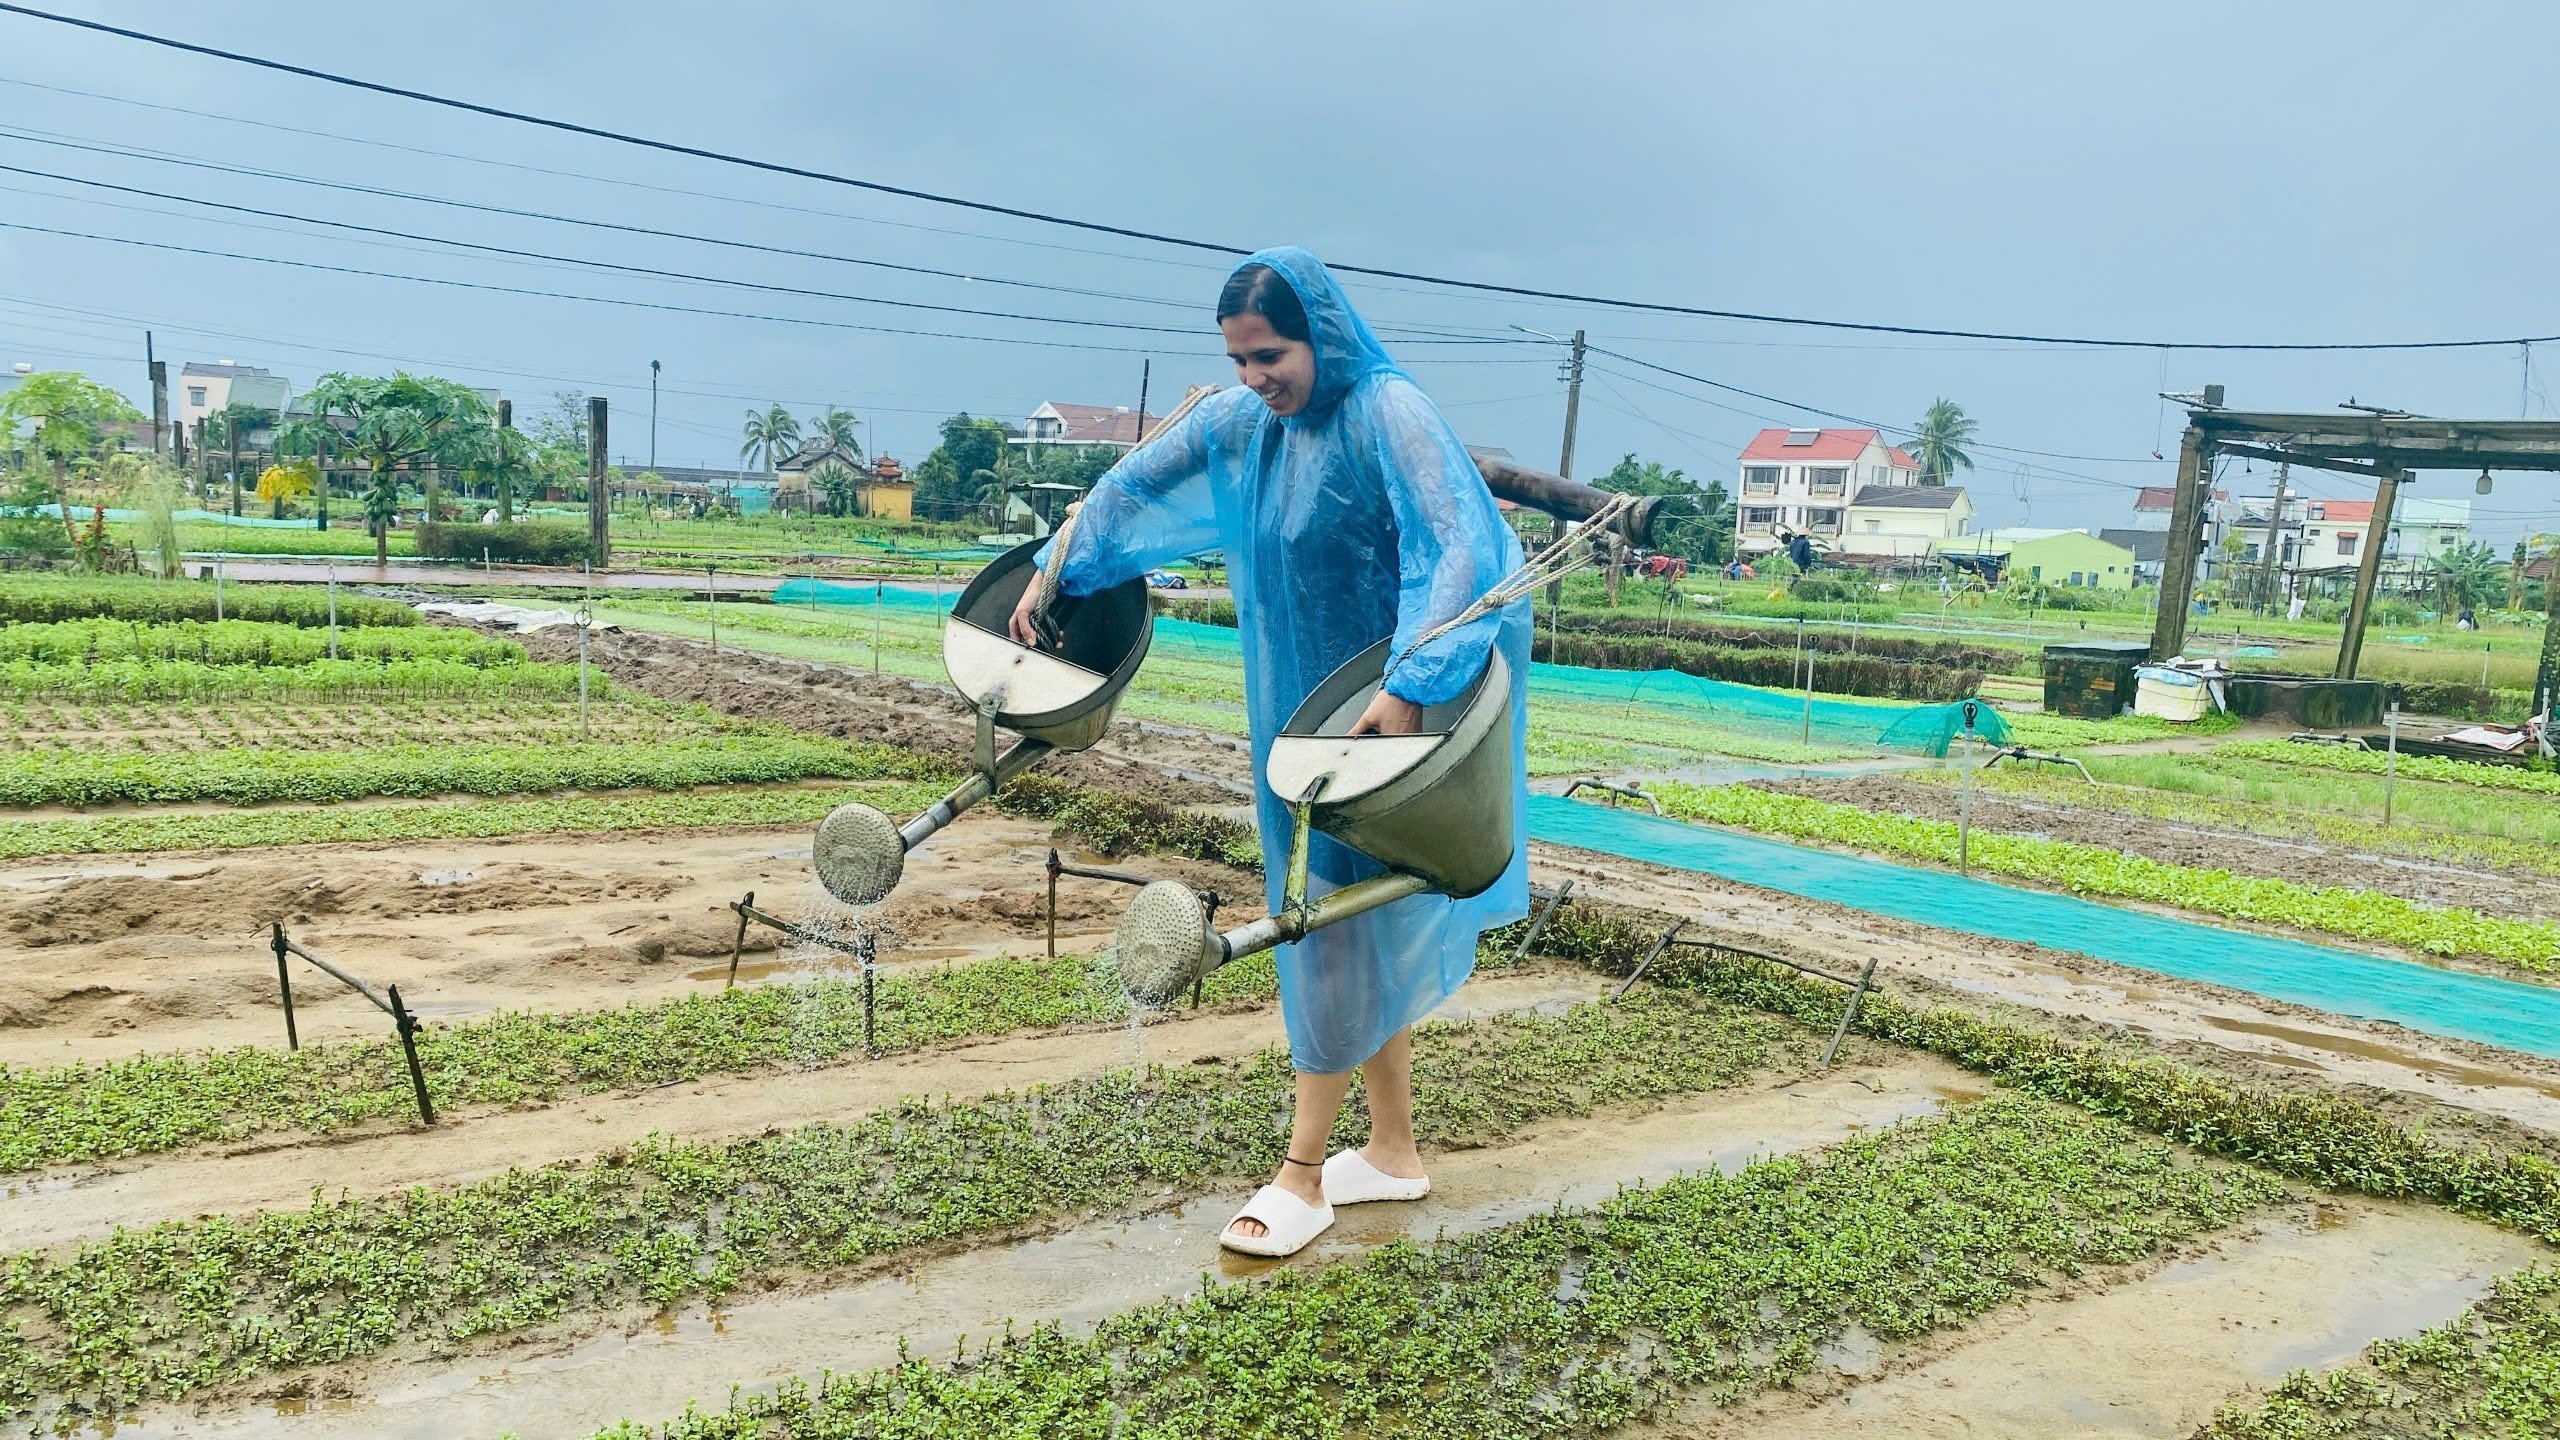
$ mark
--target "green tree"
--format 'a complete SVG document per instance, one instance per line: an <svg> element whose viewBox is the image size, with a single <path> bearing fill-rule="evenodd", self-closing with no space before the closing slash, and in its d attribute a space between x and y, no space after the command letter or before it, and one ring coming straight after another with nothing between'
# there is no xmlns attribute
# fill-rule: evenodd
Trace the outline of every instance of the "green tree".
<svg viewBox="0 0 2560 1440"><path fill-rule="evenodd" d="M772 470L797 450L801 439L799 423L781 404L775 403L763 411L747 410L742 430L744 442L739 453L742 461L753 459L761 469Z"/></svg>
<svg viewBox="0 0 2560 1440"><path fill-rule="evenodd" d="M808 423L807 438L814 441L823 441L841 453L859 459L864 456L856 437L857 415L840 407L831 406L819 415L812 417Z"/></svg>
<svg viewBox="0 0 2560 1440"><path fill-rule="evenodd" d="M2508 578L2506 563L2499 558L2494 547L2473 541L2438 554L2434 560L2439 582L2455 607L2469 606L2478 611L2494 608L2503 597Z"/></svg>
<svg viewBox="0 0 2560 1440"><path fill-rule="evenodd" d="M1979 425L1952 401L1942 397L1934 400L1919 422L1910 445L1920 463L1920 484L1940 487L1949 484L1956 470L1972 470L1975 465L1965 447L1973 442Z"/></svg>
<svg viewBox="0 0 2560 1440"><path fill-rule="evenodd" d="M73 539L68 504L73 470L90 468L106 445L104 431L108 424L139 422L143 417L121 394L74 371L46 371L26 376L0 400L0 441L15 435L20 426L33 424L33 452L51 464L51 498L41 503L62 504L65 540Z"/></svg>
<svg viewBox="0 0 2560 1440"><path fill-rule="evenodd" d="M238 457L256 431L274 426L278 418L277 411L267 407L232 402L204 417L202 433L209 449L230 448L233 458L229 466L230 513L235 516L242 514L243 462Z"/></svg>
<svg viewBox="0 0 2560 1440"><path fill-rule="evenodd" d="M1005 481L992 470L980 470L973 475L975 507L992 530L1001 530L1004 524L1011 491Z"/></svg>
<svg viewBox="0 0 2560 1440"><path fill-rule="evenodd" d="M330 497L327 463L330 450L340 438L336 427L324 417L314 413L285 418L274 431L274 445L280 456L291 455L306 457L311 460L315 479L316 529L328 529L328 501Z"/></svg>
<svg viewBox="0 0 2560 1440"><path fill-rule="evenodd" d="M980 472L996 472L1003 464L1007 447L1006 431L998 421L973 418L964 412L946 419L940 427L941 443L915 471L915 505L918 516L942 520L962 520L979 506L979 492L985 482L978 478Z"/></svg>
<svg viewBox="0 0 2560 1440"><path fill-rule="evenodd" d="M1709 566L1719 563L1732 526L1730 501L1720 481L1702 488L1690 481L1682 470L1643 460L1629 452L1605 475L1592 482L1599 488L1624 493L1667 497L1653 528L1654 549L1690 561L1693 566Z"/></svg>
<svg viewBox="0 0 2560 1440"><path fill-rule="evenodd" d="M489 423L490 407L477 392L450 379L399 372L385 379L332 372L322 376L305 398L316 418L345 417L345 448L368 465L369 479L364 495L365 511L376 535L378 563L387 563L388 528L397 511L401 466L421 474L426 517L433 520L437 507L435 470L465 464Z"/></svg>
<svg viewBox="0 0 2560 1440"><path fill-rule="evenodd" d="M819 463L811 472L810 479L815 490L826 497L828 514L841 516L853 513L855 498L862 484L860 473L838 460L829 459Z"/></svg>

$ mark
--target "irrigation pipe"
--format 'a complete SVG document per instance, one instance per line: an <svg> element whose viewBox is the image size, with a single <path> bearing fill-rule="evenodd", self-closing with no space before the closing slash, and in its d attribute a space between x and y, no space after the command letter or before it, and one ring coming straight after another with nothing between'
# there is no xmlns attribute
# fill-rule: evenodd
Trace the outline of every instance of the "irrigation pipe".
<svg viewBox="0 0 2560 1440"><path fill-rule="evenodd" d="M1667 948L1675 945L1705 950L1721 958L1743 958L1773 964L1848 987L1851 992L1838 1023L1818 1062L1823 1068L1831 1065L1872 983L1878 960L1871 955L1854 979L1782 956L1714 940L1682 938L1688 920L1676 921L1659 936L1611 998L1612 1004L1625 997L1652 963Z"/></svg>
<svg viewBox="0 0 2560 1440"><path fill-rule="evenodd" d="M876 1042L876 941L866 929L850 946L755 908L753 891L728 906L740 917L726 987L734 990L748 924L760 923L802 942L853 958L859 965L863 981L864 1047L866 1058L878 1058Z"/></svg>

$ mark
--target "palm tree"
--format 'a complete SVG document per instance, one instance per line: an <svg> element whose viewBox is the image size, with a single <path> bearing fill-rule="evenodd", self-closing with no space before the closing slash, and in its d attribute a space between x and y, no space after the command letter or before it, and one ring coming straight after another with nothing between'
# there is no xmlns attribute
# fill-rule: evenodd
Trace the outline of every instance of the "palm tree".
<svg viewBox="0 0 2560 1440"><path fill-rule="evenodd" d="M823 441L828 446L855 459L863 458L863 453L855 437L858 418L854 413L840 407L830 406L821 414L810 419L808 437L811 441Z"/></svg>
<svg viewBox="0 0 2560 1440"><path fill-rule="evenodd" d="M1971 470L1975 465L1964 447L1973 441L1978 425L1953 402L1942 397L1933 402L1916 427L1912 443L1920 463L1920 484L1939 487L1948 484L1957 469Z"/></svg>
<svg viewBox="0 0 2560 1440"><path fill-rule="evenodd" d="M992 470L977 470L971 477L976 484L975 503L986 515L991 528L1000 529L1004 523L1006 506L1010 491L1007 483Z"/></svg>
<svg viewBox="0 0 2560 1440"><path fill-rule="evenodd" d="M830 458L820 462L810 473L809 478L814 490L827 498L827 513L831 515L846 515L853 511L853 498L861 484L861 477L853 468L836 459Z"/></svg>
<svg viewBox="0 0 2560 1440"><path fill-rule="evenodd" d="M316 413L287 418L275 430L275 444L278 452L306 455L312 459L316 502L316 529L328 529L328 508L327 457L329 444L338 438L338 431L325 414Z"/></svg>
<svg viewBox="0 0 2560 1440"><path fill-rule="evenodd" d="M762 469L772 470L797 450L801 439L798 421L778 402L763 411L748 410L742 429L745 442L739 451L741 460L755 458Z"/></svg>

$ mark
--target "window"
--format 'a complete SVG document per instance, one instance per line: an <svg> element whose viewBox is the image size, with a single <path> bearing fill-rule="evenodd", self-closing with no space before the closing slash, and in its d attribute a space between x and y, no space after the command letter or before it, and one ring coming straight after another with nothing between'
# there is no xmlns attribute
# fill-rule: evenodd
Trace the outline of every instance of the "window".
<svg viewBox="0 0 2560 1440"><path fill-rule="evenodd" d="M2307 518L2312 521L2320 521L2325 520L2325 505L2317 503L2313 503L2308 507Z"/></svg>
<svg viewBox="0 0 2560 1440"><path fill-rule="evenodd" d="M1783 467L1771 466L1745 466L1743 475L1744 494L1750 496L1773 496L1777 493Z"/></svg>
<svg viewBox="0 0 2560 1440"><path fill-rule="evenodd" d="M188 405L199 407L206 405L206 387L200 386L188 386L186 392Z"/></svg>
<svg viewBox="0 0 2560 1440"><path fill-rule="evenodd" d="M1745 507L1741 510L1742 526L1746 531L1767 531L1775 524L1778 510L1774 507Z"/></svg>
<svg viewBox="0 0 2560 1440"><path fill-rule="evenodd" d="M2340 532L2337 537L2337 554L2343 557L2356 555L2359 536L2357 532Z"/></svg>
<svg viewBox="0 0 2560 1440"><path fill-rule="evenodd" d="M2086 583L2083 573L2075 570L2069 573L2067 585L2071 587L2081 587Z"/></svg>
<svg viewBox="0 0 2560 1440"><path fill-rule="evenodd" d="M1836 534L1840 530L1842 513L1839 509L1821 508L1807 509L1806 516L1809 527L1817 532Z"/></svg>
<svg viewBox="0 0 2560 1440"><path fill-rule="evenodd" d="M1838 496L1845 493L1848 471L1845 467L1808 467L1807 476L1812 493L1816 496Z"/></svg>
<svg viewBox="0 0 2560 1440"><path fill-rule="evenodd" d="M2259 543L2253 541L2245 544L2242 558L2244 563L2257 563L2261 556L2261 547Z"/></svg>
<svg viewBox="0 0 2560 1440"><path fill-rule="evenodd" d="M1863 520L1863 532L1867 534L1878 534L1881 530L1880 520L1873 518Z"/></svg>

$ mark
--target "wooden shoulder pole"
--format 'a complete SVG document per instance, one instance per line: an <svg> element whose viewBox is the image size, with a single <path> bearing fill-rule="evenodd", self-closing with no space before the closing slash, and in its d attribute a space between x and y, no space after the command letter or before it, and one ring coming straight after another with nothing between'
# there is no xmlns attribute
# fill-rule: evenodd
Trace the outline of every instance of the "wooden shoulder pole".
<svg viewBox="0 0 2560 1440"><path fill-rule="evenodd" d="M2363 536L2354 588L2340 643L2334 675L2342 679L2354 679L2359 663L2363 634L2367 624L2402 472L2386 466L2379 471L2370 523Z"/></svg>

